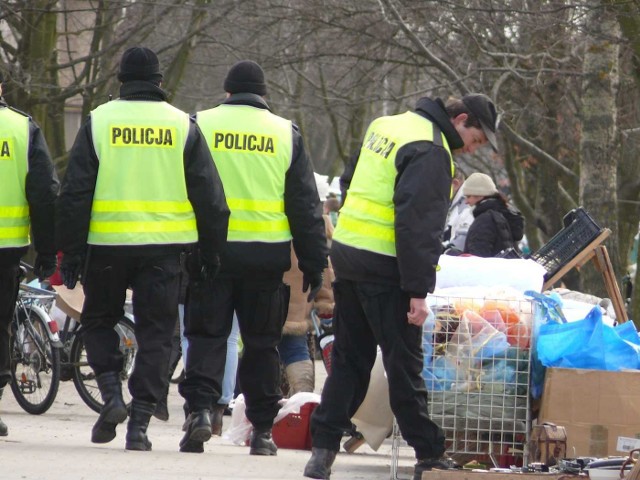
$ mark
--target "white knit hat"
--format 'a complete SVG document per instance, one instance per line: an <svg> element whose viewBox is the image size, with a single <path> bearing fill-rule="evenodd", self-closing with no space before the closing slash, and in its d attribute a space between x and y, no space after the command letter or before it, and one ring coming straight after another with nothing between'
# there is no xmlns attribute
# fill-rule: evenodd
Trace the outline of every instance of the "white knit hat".
<svg viewBox="0 0 640 480"><path fill-rule="evenodd" d="M475 196L490 196L499 193L493 181L488 175L481 173L472 173L467 179L462 186L463 195L468 196L472 195Z"/></svg>

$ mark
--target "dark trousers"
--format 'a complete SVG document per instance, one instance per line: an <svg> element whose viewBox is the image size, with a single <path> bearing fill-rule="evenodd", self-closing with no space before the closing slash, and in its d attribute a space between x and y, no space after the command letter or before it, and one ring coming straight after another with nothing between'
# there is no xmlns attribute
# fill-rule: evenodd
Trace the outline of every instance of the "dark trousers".
<svg viewBox="0 0 640 480"><path fill-rule="evenodd" d="M422 329L407 322L410 299L399 287L363 282L355 282L338 279L334 284L335 307L333 324L335 337L332 353L332 368L322 391L321 404L316 408L312 417L311 427L313 446L338 451L343 432L351 429L351 419L365 397L376 356L377 344L381 347L383 361L389 384L390 404L404 438L416 453L416 457L420 459L440 456L445 451L443 431L428 416L428 396L421 373L423 366Z"/></svg>
<svg viewBox="0 0 640 480"><path fill-rule="evenodd" d="M279 357L277 349L288 308L289 296L289 287L283 284L281 274L274 278L263 279L247 278L220 278L207 282L190 280L185 307L185 334L189 342L184 381L178 386L191 411L210 408L220 397L226 359L227 341L232 325L234 310L237 314L244 350L238 373L242 392L245 398L247 418L257 430L270 428L279 409L278 403L281 398Z"/></svg>
<svg viewBox="0 0 640 480"><path fill-rule="evenodd" d="M165 394L172 338L178 313L178 304L180 269L179 253L154 256L119 256L107 254L93 254L90 258L84 283L85 300L81 319L88 362L96 374L122 370L123 358L119 348L119 337L114 328L123 316L127 287L132 289L133 312L135 320L135 333L138 349L132 374L129 380L129 390L134 399L155 403Z"/></svg>
<svg viewBox="0 0 640 480"><path fill-rule="evenodd" d="M0 389L9 383L11 379L10 366L11 323L15 307L20 279L19 257L13 265L0 265Z"/></svg>

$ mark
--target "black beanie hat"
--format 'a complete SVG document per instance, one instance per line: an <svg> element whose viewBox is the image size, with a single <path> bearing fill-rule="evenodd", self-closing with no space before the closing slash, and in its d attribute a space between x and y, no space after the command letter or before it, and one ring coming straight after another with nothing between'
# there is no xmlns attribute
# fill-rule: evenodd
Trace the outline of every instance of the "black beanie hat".
<svg viewBox="0 0 640 480"><path fill-rule="evenodd" d="M144 47L133 47L126 50L122 56L119 69L118 78L122 83L137 80L150 81L158 83L164 78L160 70L158 56L151 50Z"/></svg>
<svg viewBox="0 0 640 480"><path fill-rule="evenodd" d="M229 93L252 93L263 96L267 93L266 87L264 73L261 67L255 62L248 60L243 60L233 65L228 72L224 82L224 90Z"/></svg>

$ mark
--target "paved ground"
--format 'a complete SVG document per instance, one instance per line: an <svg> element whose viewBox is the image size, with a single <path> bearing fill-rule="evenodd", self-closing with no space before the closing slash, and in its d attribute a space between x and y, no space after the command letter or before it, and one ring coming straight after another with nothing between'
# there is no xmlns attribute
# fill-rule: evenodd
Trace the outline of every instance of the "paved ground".
<svg viewBox="0 0 640 480"><path fill-rule="evenodd" d="M215 437L205 444L205 454L187 454L178 452L178 443L182 435L182 402L175 385L171 386L169 402L170 420L164 423L152 418L148 433L153 443L153 452L131 452L124 449L125 424L120 426L115 441L105 445L90 444L90 430L98 415L84 405L70 381L61 383L55 403L48 412L40 416L28 415L18 406L8 388L0 405L0 415L10 428L9 437L0 437L0 479L69 480L173 479L184 480L207 479L243 480L254 479L278 480L303 479L302 472L310 453L306 451L280 449L277 457L263 457L249 456L247 447L235 445L219 437ZM332 480L362 479L373 480L386 480L390 478L391 444L388 439L376 453L365 445L352 454L340 453L334 465ZM410 478L413 462L412 451L406 447L401 449L399 479ZM318 393L323 383L323 369L317 361ZM225 417L225 427L230 424L230 417Z"/></svg>

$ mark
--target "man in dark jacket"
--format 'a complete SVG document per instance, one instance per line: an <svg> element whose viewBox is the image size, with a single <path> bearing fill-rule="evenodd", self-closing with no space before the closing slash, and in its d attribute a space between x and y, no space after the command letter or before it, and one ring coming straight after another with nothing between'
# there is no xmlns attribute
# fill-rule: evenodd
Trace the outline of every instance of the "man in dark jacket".
<svg viewBox="0 0 640 480"><path fill-rule="evenodd" d="M451 152L471 153L488 141L495 149L497 116L493 103L484 95L470 94L445 106L440 99L421 98L417 103L415 111L374 120L367 131L356 162L341 178L341 185L348 188L331 246L331 259L336 273L334 323L335 338L332 355L332 370L323 388L321 403L312 416L312 455L304 471L305 477L328 479L343 431L349 430L351 418L363 400L368 387L370 372L376 357L376 345L380 346L389 384L390 404L404 438L414 449L418 460L413 479L420 479L422 472L434 468L445 469L457 466L445 455L444 433L429 417L427 411L427 393L422 375L422 326L427 316L426 296L435 288L436 267L442 249L441 238L450 201L453 168Z"/></svg>
<svg viewBox="0 0 640 480"><path fill-rule="evenodd" d="M81 128L72 149L57 208L57 236L59 248L64 252L61 271L65 285L73 289L84 264L83 285L85 300L81 318L88 361L94 371L105 404L92 431L92 443L108 443L115 437L117 424L126 420L127 412L122 396L119 374L124 363L114 327L122 316L126 289L132 287L136 337L138 348L134 370L129 381L129 389L133 397L126 437L126 450L152 450L146 434L149 420L165 390L172 337L178 312L180 253L197 242L201 253L198 272L212 277L219 267L219 255L225 243L229 212L220 180L201 132L189 115L167 104L165 92L160 88L162 76L156 54L147 48L133 47L124 52L119 68L120 98L96 108Z"/></svg>
<svg viewBox="0 0 640 480"><path fill-rule="evenodd" d="M301 134L292 122L273 114L265 100L266 86L262 68L253 61L241 61L231 67L224 82L227 99L217 107L197 113L197 121L207 140L223 183L231 211L227 244L222 254L222 266L219 276L212 281L191 281L186 306L185 333L189 343L185 379L178 388L189 406L190 420L179 450L185 452L203 452L203 442L210 438L209 409L219 400L225 363L227 339L231 329L234 310L237 315L244 348L239 370L239 383L246 402L246 415L253 426L250 455L276 455L276 447L271 438L271 428L281 400L278 347L289 301L289 287L283 283L283 275L290 267L290 250L292 241L304 277L303 291L309 290L308 301L313 299L322 286L322 273L328 263L325 227L311 163L306 154Z"/></svg>
<svg viewBox="0 0 640 480"><path fill-rule="evenodd" d="M53 233L54 225L54 206L59 184L44 136L36 123L26 114L8 106L2 97L3 78L0 72L0 181L2 185L0 189L0 400L4 389L11 379L10 368L10 348L11 324L20 281L20 259L28 251L30 230L37 255L33 272L41 280L52 275L56 268L56 259ZM7 427L0 419L0 436L6 436L9 432Z"/></svg>

